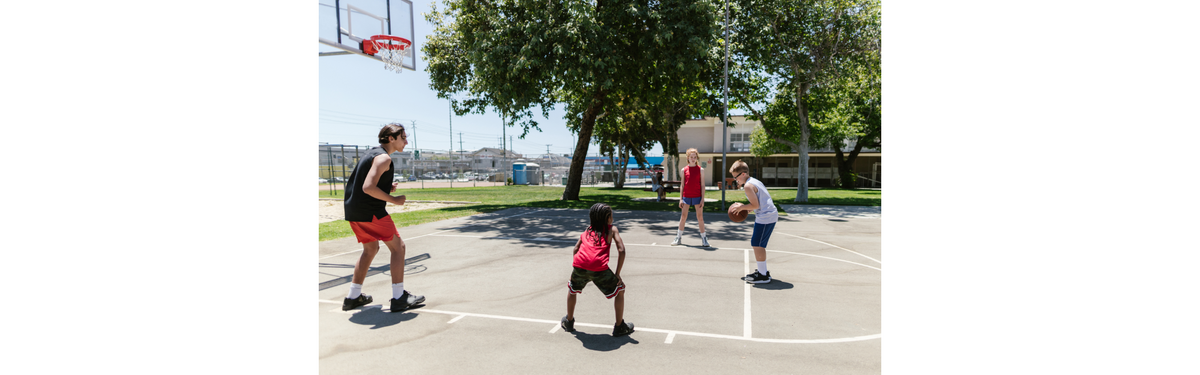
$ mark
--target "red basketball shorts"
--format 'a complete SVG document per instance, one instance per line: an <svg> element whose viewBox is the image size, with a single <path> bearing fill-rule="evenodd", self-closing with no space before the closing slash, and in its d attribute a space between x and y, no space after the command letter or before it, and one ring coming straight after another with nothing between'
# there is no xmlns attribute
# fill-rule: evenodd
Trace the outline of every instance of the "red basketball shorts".
<svg viewBox="0 0 1200 375"><path fill-rule="evenodd" d="M378 241L387 241L399 234L390 214L381 218L372 218L372 222L349 222L350 225L359 243L364 243Z"/></svg>

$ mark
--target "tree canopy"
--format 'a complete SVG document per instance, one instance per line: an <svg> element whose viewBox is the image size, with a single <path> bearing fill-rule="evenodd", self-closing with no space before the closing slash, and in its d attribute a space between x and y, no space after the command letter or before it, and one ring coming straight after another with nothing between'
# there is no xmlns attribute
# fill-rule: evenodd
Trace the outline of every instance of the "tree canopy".
<svg viewBox="0 0 1200 375"><path fill-rule="evenodd" d="M880 9L878 0L734 0L735 36L731 38L737 67L731 67L731 96L744 108L753 112L752 118L762 121L762 133L777 143L789 146L799 154L800 173L796 201L806 202L808 193L808 153L813 132L809 109L809 91L815 87L834 84L847 65L865 55L880 50ZM789 105L778 99L788 99L793 103L791 112L784 111ZM755 110L755 105L763 106L764 110Z"/></svg>
<svg viewBox="0 0 1200 375"><path fill-rule="evenodd" d="M522 137L532 129L540 130L531 110L539 106L545 119L556 104L565 104L567 126L579 135L563 199L577 200L584 162L598 117L619 121L641 111L652 117L655 111L683 101L691 92L680 88L691 88L704 78L704 69L710 69L720 25L713 0L620 1L612 0L544 2L520 0L443 0L440 9L437 5L425 16L435 29L423 48L431 81L430 86L443 98L457 97L453 108L457 114L483 113L490 108L505 115L523 129ZM602 122L613 131L600 133L606 138L611 134L639 134L639 126L648 131L658 129L652 124Z"/></svg>

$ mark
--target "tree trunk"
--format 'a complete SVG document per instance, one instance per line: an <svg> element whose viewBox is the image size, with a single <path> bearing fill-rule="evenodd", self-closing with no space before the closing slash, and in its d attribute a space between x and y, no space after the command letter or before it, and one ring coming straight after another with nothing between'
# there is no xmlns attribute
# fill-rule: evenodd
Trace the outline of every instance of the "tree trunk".
<svg viewBox="0 0 1200 375"><path fill-rule="evenodd" d="M614 187L620 189L624 188L625 179L629 157L628 156L628 151L626 147L622 145L617 148L618 151L617 156L617 163L614 167Z"/></svg>
<svg viewBox="0 0 1200 375"><path fill-rule="evenodd" d="M857 176L853 167L857 157L865 146L864 142L874 143L874 139L878 136L878 130L873 130L855 140L855 146L850 152L848 156L843 161L843 154L839 146L835 146L836 155L839 173L842 182L841 187L853 190Z"/></svg>
<svg viewBox="0 0 1200 375"><path fill-rule="evenodd" d="M808 196L809 140L811 136L811 130L807 113L807 109L804 105L802 98L802 94L806 92L804 85L802 84L797 86L797 91L795 97L801 129L801 138L797 146L799 162L798 187L795 202L800 203L807 202Z"/></svg>
<svg viewBox="0 0 1200 375"><path fill-rule="evenodd" d="M856 145L850 152L848 156L843 161L843 153L839 147L835 147L838 169L842 188L851 189L855 188L855 184L857 177L853 167L857 157L863 147L861 141L856 141Z"/></svg>
<svg viewBox="0 0 1200 375"><path fill-rule="evenodd" d="M677 166L678 162L677 151L677 147L675 143L671 141L672 137L669 135L667 140L659 142L663 147L664 162L663 166L666 171L664 175L664 179L670 181L679 181L678 170Z"/></svg>
<svg viewBox="0 0 1200 375"><path fill-rule="evenodd" d="M616 153L615 148L613 151L607 154L609 163L609 171L603 173L611 173L615 171L616 164L616 160L614 160ZM615 176L613 176L614 187L615 186L616 180Z"/></svg>
<svg viewBox="0 0 1200 375"><path fill-rule="evenodd" d="M845 156L840 147L835 147L835 157L838 170L839 180L839 184L841 188L849 189L853 189L856 179L853 167L857 154L856 152L852 152L848 158Z"/></svg>
<svg viewBox="0 0 1200 375"><path fill-rule="evenodd" d="M583 169L589 145L591 140L596 118L603 108L603 90L598 88L591 105L585 112L583 117L578 136L578 141L571 162L567 184L563 193L562 200L579 200L580 187L582 180Z"/></svg>

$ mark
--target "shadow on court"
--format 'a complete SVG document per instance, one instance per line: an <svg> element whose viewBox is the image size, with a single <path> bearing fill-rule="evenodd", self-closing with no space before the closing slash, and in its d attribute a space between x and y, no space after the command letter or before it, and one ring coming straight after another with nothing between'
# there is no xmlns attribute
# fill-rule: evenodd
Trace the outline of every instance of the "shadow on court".
<svg viewBox="0 0 1200 375"><path fill-rule="evenodd" d="M370 329L376 329L389 327L416 318L419 314L412 312L411 309L401 313L392 313L384 310L381 305L375 305L370 308L365 307L351 316L349 321L361 325L371 325ZM419 308L424 306L423 304L413 308Z"/></svg>
<svg viewBox="0 0 1200 375"><path fill-rule="evenodd" d="M561 244L556 242L575 242L579 234L590 224L587 210L579 210L544 208L537 213L512 216L494 213L471 218L467 223L454 229L459 233L485 236L483 240L519 241L525 246L536 248L561 248ZM614 223L623 233L633 228L638 228L639 233L648 233L654 236L663 238L664 243L669 242L675 236L680 215L678 212L652 212L640 211L635 213L618 209L614 214ZM745 242L750 240L753 226L751 222L734 223L721 213L706 213L705 220L706 226L711 226L708 232L710 242L716 240ZM707 251L717 250L698 246L698 225L695 214L691 212L685 225L685 244L679 247L689 247ZM521 238L513 239L503 237L508 234L519 234ZM498 237L487 237L499 233ZM697 244L686 243L693 241Z"/></svg>
<svg viewBox="0 0 1200 375"><path fill-rule="evenodd" d="M754 288L758 289L769 290L782 290L791 289L795 286L792 284L773 277L771 283L761 284L752 284Z"/></svg>
<svg viewBox="0 0 1200 375"><path fill-rule="evenodd" d="M579 298L577 331L568 333L557 327L564 310L565 285L572 265L572 247L589 223L587 209L526 207L510 209L399 228L409 252L426 259L405 266L420 274L405 279L405 288L428 297L428 308L392 313L387 309L391 292L387 254L382 249L371 265L363 291L377 298L369 308L344 312L339 309L361 247L353 237L320 242L319 265L320 373L334 375L368 373L402 364L405 373L438 374L485 373L500 375L535 373L562 373L564 368L612 368L647 374L659 363L678 373L796 372L877 375L881 372L881 273L880 218L801 216L781 217L771 241L770 269L786 279L748 286L739 278L754 269L754 255L749 245L754 218L734 224L723 212L704 215L710 247L701 247L695 212L689 214L680 246L669 246L679 225L679 212L615 210L614 219L628 248L621 276L632 287L626 298L625 316L640 328L630 336L611 337L612 303L590 285ZM611 268L618 256L610 255ZM617 362L609 353L623 356Z"/></svg>
<svg viewBox="0 0 1200 375"><path fill-rule="evenodd" d="M612 351L617 349L626 344L639 344L638 341L630 336L613 337L609 334L593 334L585 333L578 330L570 333L583 344L584 348L595 351Z"/></svg>
<svg viewBox="0 0 1200 375"><path fill-rule="evenodd" d="M424 265L415 265L413 264L430 258L429 253L426 253L405 259L405 275L415 274L423 272L427 269ZM319 284L319 290L324 290L350 283L354 275L347 275L341 277L323 282ZM390 276L390 264L387 264L369 268L367 274L368 278L374 275L383 274ZM353 269L355 265L351 264L318 263L320 268L334 268Z"/></svg>

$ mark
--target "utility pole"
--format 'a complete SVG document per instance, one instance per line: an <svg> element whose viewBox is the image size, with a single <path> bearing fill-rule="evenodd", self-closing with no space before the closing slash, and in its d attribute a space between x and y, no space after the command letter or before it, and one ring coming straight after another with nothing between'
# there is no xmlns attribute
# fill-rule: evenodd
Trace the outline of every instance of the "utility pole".
<svg viewBox="0 0 1200 375"><path fill-rule="evenodd" d="M502 145L502 154L503 158L502 165L507 162L507 154L506 147L507 147L504 143L506 135L506 120L504 116L502 116L502 139L501 137ZM505 184L507 187L507 180L510 167L509 169L505 169L505 177L506 179Z"/></svg>
<svg viewBox="0 0 1200 375"><path fill-rule="evenodd" d="M417 136L417 130L415 120L411 120L412 125L413 129L413 141L414 149L413 147L414 153L413 152L414 160L414 164L413 171L415 177L415 162L416 160L415 155L419 152L419 148L417 148L417 142L416 144ZM423 180L421 180L422 186L423 190Z"/></svg>
<svg viewBox="0 0 1200 375"><path fill-rule="evenodd" d="M460 137L460 148L458 156L460 161L462 160L462 154L461 154L463 150L462 149L462 132L459 133ZM452 134L451 135L452 137Z"/></svg>
<svg viewBox="0 0 1200 375"><path fill-rule="evenodd" d="M723 109L722 134L722 170L720 176L722 197L721 202L721 207L722 211L726 210L726 194L725 192L728 188L724 178L726 172L729 168L727 154L726 150L729 144L727 135L728 129L728 75L729 53L728 19L729 17L728 0L725 0L725 23L724 38L723 42L725 46L724 88L723 97L724 102Z"/></svg>

